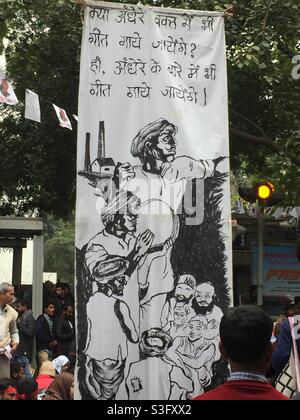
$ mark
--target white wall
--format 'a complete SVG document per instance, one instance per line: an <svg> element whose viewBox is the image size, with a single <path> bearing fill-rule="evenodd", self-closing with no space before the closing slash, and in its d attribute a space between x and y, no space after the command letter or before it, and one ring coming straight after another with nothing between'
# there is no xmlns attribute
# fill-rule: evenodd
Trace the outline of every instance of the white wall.
<svg viewBox="0 0 300 420"><path fill-rule="evenodd" d="M27 285L32 283L33 259L33 241L28 239L27 244L27 248L23 248L22 273L22 284ZM0 248L0 282L11 282L12 271L13 255L13 250L8 248ZM43 273L43 280L44 282L48 280L53 281L51 282L56 283L57 277L57 273Z"/></svg>

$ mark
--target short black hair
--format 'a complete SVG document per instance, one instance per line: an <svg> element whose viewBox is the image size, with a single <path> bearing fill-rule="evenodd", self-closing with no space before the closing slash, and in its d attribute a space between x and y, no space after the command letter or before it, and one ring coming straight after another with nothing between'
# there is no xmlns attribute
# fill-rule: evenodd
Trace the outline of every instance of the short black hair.
<svg viewBox="0 0 300 420"><path fill-rule="evenodd" d="M54 302L50 300L48 302L47 300L45 304L44 305L44 309L46 309L51 305L53 305L55 308L56 310L56 306Z"/></svg>
<svg viewBox="0 0 300 420"><path fill-rule="evenodd" d="M25 367L24 363L15 362L10 364L10 374L11 378L14 378L19 373L22 368L26 368Z"/></svg>
<svg viewBox="0 0 300 420"><path fill-rule="evenodd" d="M18 305L19 304L23 306L25 306L28 308L26 309L31 309L31 305L28 301L23 299L19 299L18 301Z"/></svg>
<svg viewBox="0 0 300 420"><path fill-rule="evenodd" d="M273 328L273 322L270 316L261 308L255 305L247 305L243 306L232 308L223 316L220 326L220 335L221 341L226 352L231 361L239 363L248 363L259 362L264 355L270 342Z"/></svg>
<svg viewBox="0 0 300 420"><path fill-rule="evenodd" d="M33 394L38 390L38 384L34 378L23 378L25 379L21 379L17 384L17 393L25 396L25 399L35 399Z"/></svg>
<svg viewBox="0 0 300 420"><path fill-rule="evenodd" d="M4 393L7 388L11 385L12 385L12 383L11 379L7 378L4 378L0 380L0 393Z"/></svg>

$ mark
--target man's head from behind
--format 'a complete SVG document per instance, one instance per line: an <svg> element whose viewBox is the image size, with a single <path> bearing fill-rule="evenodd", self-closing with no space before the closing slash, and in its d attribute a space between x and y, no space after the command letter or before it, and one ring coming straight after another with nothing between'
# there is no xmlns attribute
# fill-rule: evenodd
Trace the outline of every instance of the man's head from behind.
<svg viewBox="0 0 300 420"><path fill-rule="evenodd" d="M17 392L15 388L12 384L12 380L7 378L0 380L0 400L16 400L16 398Z"/></svg>
<svg viewBox="0 0 300 420"><path fill-rule="evenodd" d="M224 358L230 361L231 365L238 365L253 371L255 370L263 372L266 370L271 359L272 349L270 340L272 335L273 323L271 318L264 310L257 306L253 305L248 305L230 309L222 318L220 326L220 350Z"/></svg>

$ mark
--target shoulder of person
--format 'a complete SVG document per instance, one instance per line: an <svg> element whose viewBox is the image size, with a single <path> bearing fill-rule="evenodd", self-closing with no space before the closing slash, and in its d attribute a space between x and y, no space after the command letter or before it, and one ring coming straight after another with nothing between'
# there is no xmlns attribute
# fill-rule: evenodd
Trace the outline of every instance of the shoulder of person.
<svg viewBox="0 0 300 420"><path fill-rule="evenodd" d="M18 313L14 308L9 305L7 305L7 312L16 319L17 319L18 315Z"/></svg>

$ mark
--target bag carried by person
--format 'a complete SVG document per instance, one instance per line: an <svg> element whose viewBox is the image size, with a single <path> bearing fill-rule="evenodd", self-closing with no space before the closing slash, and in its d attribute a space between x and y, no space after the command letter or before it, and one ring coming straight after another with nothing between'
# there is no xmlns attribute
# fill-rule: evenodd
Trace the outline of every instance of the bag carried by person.
<svg viewBox="0 0 300 420"><path fill-rule="evenodd" d="M281 393L290 399L296 392L300 392L300 368L298 351L296 342L295 333L295 329L294 318L288 317L289 321L292 339L292 346L291 353L289 361L283 369L277 378L275 382L275 388Z"/></svg>

